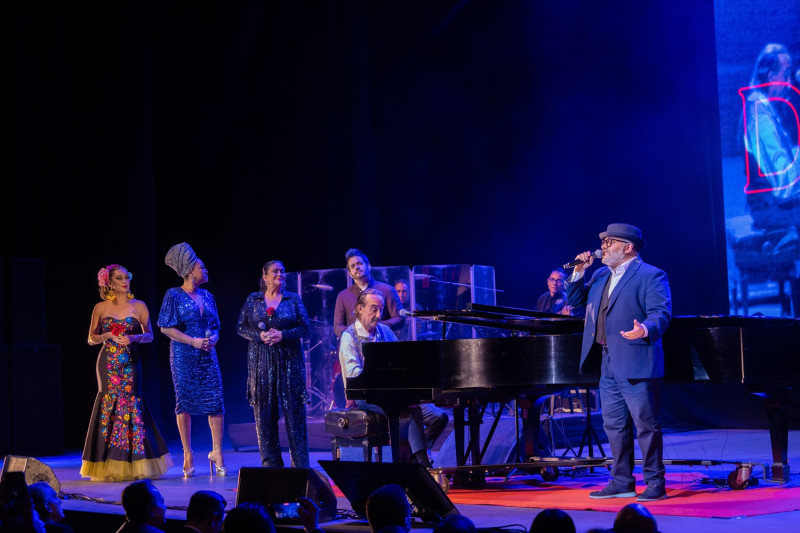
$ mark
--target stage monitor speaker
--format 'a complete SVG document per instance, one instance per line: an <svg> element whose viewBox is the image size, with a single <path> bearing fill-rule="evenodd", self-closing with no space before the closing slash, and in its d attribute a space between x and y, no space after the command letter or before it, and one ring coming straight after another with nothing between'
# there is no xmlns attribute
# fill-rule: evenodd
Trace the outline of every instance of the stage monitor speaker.
<svg viewBox="0 0 800 533"><path fill-rule="evenodd" d="M11 455L7 455L4 459L0 480L4 478L8 472L23 472L26 485L42 481L47 482L57 494L60 493L61 485L53 471L50 467L34 458L30 457Z"/></svg>
<svg viewBox="0 0 800 533"><path fill-rule="evenodd" d="M241 467L239 471L236 504L247 502L261 503L268 509L276 523L300 524L296 510L286 505L295 502L298 497L304 496L313 501L320 510L319 518L321 522L335 519L337 508L336 497L327 479L317 471L307 468Z"/></svg>
<svg viewBox="0 0 800 533"><path fill-rule="evenodd" d="M411 503L416 509L417 513L424 521L437 523L447 516L459 513L442 488L422 465L409 463L379 463L322 460L318 463L327 473L333 482L349 500L354 511L362 518L366 518L366 503L369 496L373 491L387 484L396 484L404 488Z"/></svg>

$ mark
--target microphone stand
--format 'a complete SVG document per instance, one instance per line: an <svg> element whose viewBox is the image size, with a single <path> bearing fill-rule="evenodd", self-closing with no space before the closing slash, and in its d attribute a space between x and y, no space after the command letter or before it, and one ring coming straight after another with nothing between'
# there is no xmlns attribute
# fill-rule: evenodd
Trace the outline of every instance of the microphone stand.
<svg viewBox="0 0 800 533"><path fill-rule="evenodd" d="M322 343L322 341L318 341L313 347L309 347L311 341L306 339L305 343L306 349L304 350L306 375L306 388L309 395L309 415L315 412L321 407L326 406L327 401L325 393L318 388L314 386L315 380L312 380L311 373L310 352Z"/></svg>

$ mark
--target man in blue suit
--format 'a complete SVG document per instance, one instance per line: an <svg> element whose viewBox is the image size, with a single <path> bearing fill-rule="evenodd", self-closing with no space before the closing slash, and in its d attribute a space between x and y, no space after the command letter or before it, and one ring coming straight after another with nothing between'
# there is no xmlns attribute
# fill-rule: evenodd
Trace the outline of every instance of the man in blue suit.
<svg viewBox="0 0 800 533"><path fill-rule="evenodd" d="M667 276L663 271L642 261L639 252L646 244L639 229L627 224L613 223L600 235L603 267L598 269L587 282L582 281L586 270L595 261L591 252L583 252L575 258L579 261L568 281L566 288L570 306L586 306L580 369L601 362L599 389L603 421L614 461L611 472L612 478L604 489L590 493L591 498L635 498L633 429L635 425L643 460L643 477L648 487L638 496L637 501L655 501L666 497L662 430L658 419L659 415L664 365L661 339L669 324L671 313L671 297Z"/></svg>

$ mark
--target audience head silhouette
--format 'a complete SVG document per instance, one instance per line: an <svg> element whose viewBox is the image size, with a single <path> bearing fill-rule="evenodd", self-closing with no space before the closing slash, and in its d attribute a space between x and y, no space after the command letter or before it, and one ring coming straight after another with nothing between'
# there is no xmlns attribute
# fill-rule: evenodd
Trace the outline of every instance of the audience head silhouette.
<svg viewBox="0 0 800 533"><path fill-rule="evenodd" d="M381 532L387 533L391 530L400 531L409 531L411 527L410 505L403 488L395 484L390 484L379 488L372 492L368 498L366 504L367 519L373 533Z"/></svg>
<svg viewBox="0 0 800 533"><path fill-rule="evenodd" d="M275 533L275 528L272 519L263 505L256 503L246 502L240 504L230 511L225 518L223 531L226 533Z"/></svg>
<svg viewBox="0 0 800 533"><path fill-rule="evenodd" d="M616 533L658 533L656 522L653 516L642 504L636 503L632 503L623 507L618 513L615 519L613 531Z"/></svg>
<svg viewBox="0 0 800 533"><path fill-rule="evenodd" d="M217 533L222 531L224 514L226 503L225 499L219 494L213 491L202 490L196 492L191 496L187 510L186 516L187 520L187 525L196 529L203 533Z"/></svg>
<svg viewBox="0 0 800 533"><path fill-rule="evenodd" d="M443 519L441 523L433 529L433 533L476 533L476 528L474 523L467 517L459 514L453 514Z"/></svg>
<svg viewBox="0 0 800 533"><path fill-rule="evenodd" d="M31 484L29 487L34 506L44 524L52 524L60 522L64 519L64 514L61 501L58 497L57 493L47 482L42 481Z"/></svg>
<svg viewBox="0 0 800 533"><path fill-rule="evenodd" d="M33 505L29 489L25 481L23 472L7 472L0 483L0 533L45 533L45 525Z"/></svg>
<svg viewBox="0 0 800 533"><path fill-rule="evenodd" d="M166 508L163 497L158 490L149 479L132 482L123 489L121 498L123 507L128 521L134 524L146 524L157 528L165 525L165 514Z"/></svg>
<svg viewBox="0 0 800 533"><path fill-rule="evenodd" d="M549 508L539 512L534 519L531 525L529 533L576 533L576 528L572 519L567 513L560 509L554 508Z"/></svg>

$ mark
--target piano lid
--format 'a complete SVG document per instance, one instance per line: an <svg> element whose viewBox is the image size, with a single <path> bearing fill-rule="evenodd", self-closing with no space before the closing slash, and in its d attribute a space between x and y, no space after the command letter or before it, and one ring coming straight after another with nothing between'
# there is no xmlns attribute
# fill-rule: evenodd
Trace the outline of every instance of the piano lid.
<svg viewBox="0 0 800 533"><path fill-rule="evenodd" d="M584 319L580 317L574 317L530 310L473 303L467 303L467 310L444 310L418 311L408 314L420 319L454 323L478 327L494 328L518 331L523 331L530 334L559 334L578 333L582 331Z"/></svg>

